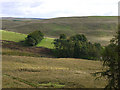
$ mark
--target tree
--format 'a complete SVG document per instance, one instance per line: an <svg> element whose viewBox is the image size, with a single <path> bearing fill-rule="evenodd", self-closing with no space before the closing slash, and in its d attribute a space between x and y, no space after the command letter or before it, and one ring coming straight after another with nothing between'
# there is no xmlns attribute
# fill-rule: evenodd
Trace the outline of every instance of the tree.
<svg viewBox="0 0 120 90"><path fill-rule="evenodd" d="M25 41L26 44L30 46L35 46L37 44L35 39L34 39L30 36L28 35Z"/></svg>
<svg viewBox="0 0 120 90"><path fill-rule="evenodd" d="M60 34L60 39L66 39L66 35L64 34Z"/></svg>
<svg viewBox="0 0 120 90"><path fill-rule="evenodd" d="M118 50L117 48L118 52L118 89L120 90L120 23L119 21L118 28L118 38L117 36L118 42Z"/></svg>
<svg viewBox="0 0 120 90"><path fill-rule="evenodd" d="M107 84L106 88L113 88L117 89L118 88L117 84L118 82L117 78L119 77L117 77L118 71L118 58L117 45L112 43L106 47L104 52L103 55L103 61L104 59L103 63L104 61L103 66L109 67L108 68L108 69L102 73L102 75L107 77L108 79L108 86Z"/></svg>
<svg viewBox="0 0 120 90"><path fill-rule="evenodd" d="M25 38L25 43L30 46L34 46L38 44L43 38L44 36L42 32L40 31L35 31L29 34L28 35L26 39Z"/></svg>
<svg viewBox="0 0 120 90"><path fill-rule="evenodd" d="M107 77L108 81L108 84L105 88L107 89L108 88L112 90L112 89L119 90L120 90L120 56L119 52L120 46L119 47L120 44L118 43L120 38L119 33L118 36L117 36L111 40L109 45L105 47L105 49L103 53L103 57L102 55L103 59L103 66L108 68L106 69L108 70L106 70L102 72L96 72L95 75L98 74L100 74L100 76Z"/></svg>

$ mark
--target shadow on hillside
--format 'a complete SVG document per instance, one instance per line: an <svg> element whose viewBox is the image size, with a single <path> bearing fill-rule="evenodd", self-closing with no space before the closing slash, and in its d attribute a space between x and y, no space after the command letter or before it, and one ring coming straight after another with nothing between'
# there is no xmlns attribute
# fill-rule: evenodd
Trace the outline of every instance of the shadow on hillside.
<svg viewBox="0 0 120 90"><path fill-rule="evenodd" d="M52 49L50 49L42 47L38 47L34 46L35 47L31 46L33 47L27 46L25 46L19 42L16 42L4 40L0 40L1 46L2 44L2 49L5 49L16 50L24 53L25 52L31 53L37 55L41 55L41 57L53 57L52 53Z"/></svg>

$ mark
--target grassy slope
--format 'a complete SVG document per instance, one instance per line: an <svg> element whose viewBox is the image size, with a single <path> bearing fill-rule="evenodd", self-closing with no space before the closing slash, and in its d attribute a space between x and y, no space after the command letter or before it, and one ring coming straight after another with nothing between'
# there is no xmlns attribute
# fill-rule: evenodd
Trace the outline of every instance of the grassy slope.
<svg viewBox="0 0 120 90"><path fill-rule="evenodd" d="M113 16L95 16L91 17L84 18L76 17L69 17L55 18L47 20L29 20L23 19L20 21L15 21L14 19L8 20L3 20L3 29L4 29L16 32L24 33L28 33L38 29L42 31L46 36L53 37L58 37L59 34L64 33L68 35L69 36L79 33L82 33L86 35L90 41L95 42L99 42L104 45L108 44L109 41L113 36L117 30L117 17Z"/></svg>
<svg viewBox="0 0 120 90"><path fill-rule="evenodd" d="M8 31L0 30L0 33L2 33L2 40L5 40L18 42L22 40L24 40L27 35L25 34L17 33ZM41 47L52 48L54 47L53 44L50 44L53 42L54 38L50 38L46 37L36 46L40 47L41 45Z"/></svg>
<svg viewBox="0 0 120 90"><path fill-rule="evenodd" d="M41 47L52 48L54 47L54 44L51 43L54 41L54 38L50 38L46 37L36 46L40 47L41 45Z"/></svg>
<svg viewBox="0 0 120 90"><path fill-rule="evenodd" d="M3 55L2 59L3 59L2 65L3 73L2 71L3 77L3 82L2 80L3 86L3 88L16 88L20 87L24 88L39 87L52 87L63 88L61 87L67 88L74 87L83 88L97 88L104 87L106 82L107 81L103 79L97 80L93 80L96 78L89 74L97 71L101 71L101 62L97 61L93 61L80 59L66 58L68 59L60 58L59 59L53 58L38 58L34 57L18 56L9 56Z"/></svg>
<svg viewBox="0 0 120 90"><path fill-rule="evenodd" d="M24 34L12 32L0 30L0 33L2 33L2 40L5 40L18 42L25 39L26 35Z"/></svg>

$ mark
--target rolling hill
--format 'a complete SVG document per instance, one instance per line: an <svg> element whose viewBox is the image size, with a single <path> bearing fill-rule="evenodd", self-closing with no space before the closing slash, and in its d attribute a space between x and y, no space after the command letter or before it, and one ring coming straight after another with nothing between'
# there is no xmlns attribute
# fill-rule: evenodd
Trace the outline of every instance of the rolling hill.
<svg viewBox="0 0 120 90"><path fill-rule="evenodd" d="M59 34L63 33L69 36L80 33L83 34L85 34L90 41L94 42L98 42L102 44L102 45L106 45L110 42L109 41L113 36L116 33L117 29L117 16L90 16L88 17L64 17L48 19L28 19L20 18L22 19L10 18L11 19L7 18L8 19L3 18L2 22L3 26L3 30L6 30L16 32L27 34L35 30L39 30L43 32L48 37L58 37L59 35Z"/></svg>

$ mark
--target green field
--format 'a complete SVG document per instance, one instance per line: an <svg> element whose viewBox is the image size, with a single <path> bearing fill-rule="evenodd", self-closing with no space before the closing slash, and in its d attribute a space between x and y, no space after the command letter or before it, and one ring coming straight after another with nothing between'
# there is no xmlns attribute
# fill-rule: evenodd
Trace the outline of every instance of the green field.
<svg viewBox="0 0 120 90"><path fill-rule="evenodd" d="M17 42L24 40L25 40L25 39L27 35L25 34L18 33L9 31L1 30L0 29L0 33L2 33L2 40L5 40ZM54 39L55 38L50 38L46 37L36 46L39 47L44 47L49 48L53 48L54 46L52 43Z"/></svg>
<svg viewBox="0 0 120 90"><path fill-rule="evenodd" d="M97 71L101 71L102 69L102 67L101 62L97 61L88 60L82 59L64 58L58 58L60 59L54 58L39 58L35 57L19 56L9 56L3 55L2 58L3 59L2 64L2 76L3 76L2 80L2 84L3 88L43 88L102 88L106 85L107 81L105 79L95 80L95 76L94 78L91 73L93 73Z"/></svg>
<svg viewBox="0 0 120 90"><path fill-rule="evenodd" d="M41 47L39 46L49 48L54 48L54 44L51 43L54 41L54 38L50 38L46 37L37 45L37 47Z"/></svg>
<svg viewBox="0 0 120 90"><path fill-rule="evenodd" d="M18 42L22 40L26 40L25 39L27 35L19 33L12 32L8 31L0 30L0 33L2 33L2 40L6 40L11 41Z"/></svg>

